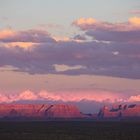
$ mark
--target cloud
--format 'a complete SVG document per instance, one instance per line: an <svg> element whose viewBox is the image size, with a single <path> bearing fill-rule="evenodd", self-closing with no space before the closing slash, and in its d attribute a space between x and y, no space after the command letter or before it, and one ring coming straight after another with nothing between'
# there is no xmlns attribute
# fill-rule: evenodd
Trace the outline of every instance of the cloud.
<svg viewBox="0 0 140 140"><path fill-rule="evenodd" d="M25 100L29 101L42 100L54 101L71 102L79 102L83 100L90 101L103 102L107 102L111 103L116 102L120 100L119 97L120 94L116 92L113 93L108 91L75 91L68 92L70 91L56 92L51 92L44 90L37 93L35 93L29 90L26 91L22 92L18 94L11 94L5 95L1 93L0 96L0 103L8 103L12 102Z"/></svg>
<svg viewBox="0 0 140 140"><path fill-rule="evenodd" d="M139 14L140 14L140 10L132 10L128 13L136 15Z"/></svg>
<svg viewBox="0 0 140 140"><path fill-rule="evenodd" d="M97 20L92 18L86 18L88 19L84 18L81 18L77 20L72 24L80 25L78 26L85 24L92 25L97 23Z"/></svg>
<svg viewBox="0 0 140 140"><path fill-rule="evenodd" d="M88 39L83 35L77 34L79 35L75 35L73 38L74 40L85 41Z"/></svg>
<svg viewBox="0 0 140 140"><path fill-rule="evenodd" d="M20 72L25 72L31 74L55 74L76 75L84 74L93 75L91 74L98 75L105 75L110 76L130 78L139 79L140 77L140 49L139 45L135 44L134 45L123 43L111 43L93 42L95 41L89 42L83 42L63 41L59 41L52 43L45 43L36 45L32 47L32 50L26 50L20 47L9 48L2 46L0 48L0 66L2 67L6 66L10 66L14 67L13 71ZM62 67L65 66L68 68L64 71L58 71L56 66Z"/></svg>
<svg viewBox="0 0 140 140"><path fill-rule="evenodd" d="M138 17L131 17L133 18L129 18L128 22L120 23L112 23L100 21L91 18L87 19L80 19L73 22L73 25L77 26L82 30L86 32L86 35L93 37L94 40L102 41L119 42L123 42L132 43L136 44L136 43L140 44L139 37L140 39L140 18ZM88 22L88 21L92 21L93 22ZM80 21L82 20L83 22Z"/></svg>
<svg viewBox="0 0 140 140"><path fill-rule="evenodd" d="M16 97L17 99L15 100L37 100L38 99L37 95L30 91L31 90L26 90L28 91L25 91L20 94Z"/></svg>
<svg viewBox="0 0 140 140"><path fill-rule="evenodd" d="M70 67L71 66L63 65L59 65L55 64L54 66L56 71L61 72L67 71L70 70L75 70L83 68L86 68L79 65Z"/></svg>
<svg viewBox="0 0 140 140"><path fill-rule="evenodd" d="M140 39L139 41L140 35L140 30L136 31L113 31L103 30L105 31L99 30L96 31L90 30L85 33L90 36L91 36L97 40L102 41L118 42L125 42L135 44L140 44Z"/></svg>
<svg viewBox="0 0 140 140"><path fill-rule="evenodd" d="M127 22L124 22L120 23L122 22L118 23L120 22L113 23L101 21L95 19L89 18L86 19L82 18L82 20L84 20L85 22L81 22L80 23L81 19L80 19L77 20L72 23L74 25L78 27L83 30L102 30L117 31L131 31L135 30L140 29L139 22L140 18L138 17L133 17L129 18ZM92 20L95 22L86 22L87 21L89 21L87 20L92 21Z"/></svg>
<svg viewBox="0 0 140 140"><path fill-rule="evenodd" d="M85 90L66 91L62 91L52 92L45 90L43 90L39 92L35 92L28 90L27 90L20 93L14 94L6 94L0 93L0 103L9 103L17 101L35 101L40 100L45 101L54 101L71 102L75 102L88 101L92 101L102 103L109 103L126 102L136 102L140 101L140 96L139 94L135 95L129 95L127 98L124 93L123 95L122 92L105 91L99 90L89 90L83 91Z"/></svg>
<svg viewBox="0 0 140 140"><path fill-rule="evenodd" d="M45 91L41 91L39 94L39 96L45 99L56 100L61 100L65 102L71 102L69 101L78 102L83 100L94 101L101 102L105 101L112 102L116 101L118 97L117 95L113 95L111 92L99 91L76 91L66 92L68 91L62 92L50 93Z"/></svg>
<svg viewBox="0 0 140 140"><path fill-rule="evenodd" d="M8 43L0 43L4 45L3 46L10 48L11 47L16 47L16 46L27 49L31 48L36 45L36 43L28 42L12 42Z"/></svg>
<svg viewBox="0 0 140 140"><path fill-rule="evenodd" d="M15 32L9 29L5 29L5 30L0 31L0 39L9 38L7 37L12 37L13 36Z"/></svg>
<svg viewBox="0 0 140 140"><path fill-rule="evenodd" d="M132 96L126 101L129 102L140 102L140 95L134 95L136 96Z"/></svg>
<svg viewBox="0 0 140 140"><path fill-rule="evenodd" d="M8 29L9 30L4 30L0 31L0 42L7 47L17 46L25 48L28 47L32 46L36 43L50 43L55 42L55 38L54 40L47 31L41 30L31 30L19 31L15 31Z"/></svg>
<svg viewBox="0 0 140 140"><path fill-rule="evenodd" d="M140 18L136 17L133 17L129 19L129 22L132 24L136 25L140 25Z"/></svg>
<svg viewBox="0 0 140 140"><path fill-rule="evenodd" d="M6 103L12 101L8 98L9 97L2 94L0 94L0 102L2 103Z"/></svg>
<svg viewBox="0 0 140 140"><path fill-rule="evenodd" d="M75 35L73 38L67 38L61 39L56 37L52 37L46 30L29 30L21 31L5 30L0 32L0 67L10 66L14 68L13 71L18 72L23 72L31 74L54 74L77 75L100 75L116 77L131 78L136 79L140 79L140 31L139 18L133 17L135 18L130 18L128 22L120 23L112 23L104 22L89 18L90 19L80 19L72 23L79 27L85 33ZM87 41L87 37L91 37L91 39Z"/></svg>

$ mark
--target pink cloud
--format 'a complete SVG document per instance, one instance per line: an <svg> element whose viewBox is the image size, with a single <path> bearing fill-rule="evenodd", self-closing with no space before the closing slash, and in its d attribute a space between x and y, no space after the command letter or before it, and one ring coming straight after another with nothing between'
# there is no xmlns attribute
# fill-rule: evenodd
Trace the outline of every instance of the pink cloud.
<svg viewBox="0 0 140 140"><path fill-rule="evenodd" d="M140 29L140 18L138 17L131 17L133 18L129 18L127 22L124 22L120 23L122 22L118 23L120 22L112 23L106 22L97 20L93 18L81 18L73 22L73 25L80 27L80 29L85 30L92 30L90 29L97 30L102 30L117 31L130 31Z"/></svg>
<svg viewBox="0 0 140 140"><path fill-rule="evenodd" d="M114 96L111 92L101 91L76 91L78 92L74 91L70 91L72 92L64 92L66 93L62 92L54 93L54 95L59 95L59 98L62 99L62 100L67 102L68 101L73 101L78 102L82 100L94 101L101 102L105 101L114 102L118 97L115 93Z"/></svg>
<svg viewBox="0 0 140 140"><path fill-rule="evenodd" d="M30 100L28 101L37 100L44 100L55 101L72 102L79 102L83 100L91 101L102 102L108 102L112 103L121 100L120 95L119 93L104 91L74 91L68 92L70 91L60 92L49 92L45 90L43 91L38 92L40 93L35 93L29 90L22 92L18 94L10 95L5 96L7 95L0 94L0 102L9 102L25 100Z"/></svg>
<svg viewBox="0 0 140 140"><path fill-rule="evenodd" d="M81 25L86 24L90 25L98 23L99 22L95 19L91 18L81 18L79 19L73 22L75 23L72 24Z"/></svg>
<svg viewBox="0 0 140 140"><path fill-rule="evenodd" d="M1 94L0 95L0 103L3 103L10 102L10 98L9 100L8 96Z"/></svg>
<svg viewBox="0 0 140 140"><path fill-rule="evenodd" d="M29 90L27 90L18 94L6 95L5 95L1 93L0 96L0 103L8 103L16 101L25 100L37 100L38 98L38 96L33 92Z"/></svg>
<svg viewBox="0 0 140 140"><path fill-rule="evenodd" d="M132 96L126 101L131 102L140 102L140 95L135 95L137 96Z"/></svg>
<svg viewBox="0 0 140 140"><path fill-rule="evenodd" d="M133 14L140 14L140 10L132 10L128 13Z"/></svg>
<svg viewBox="0 0 140 140"><path fill-rule="evenodd" d="M29 90L25 91L21 93L16 97L18 101L19 100L37 100L38 99L37 95Z"/></svg>
<svg viewBox="0 0 140 140"><path fill-rule="evenodd" d="M48 43L55 42L55 38L54 40L49 33L47 31L43 30L37 30L33 29L31 30L20 31L8 30L1 30L0 33L0 42L2 42L4 46L9 47L17 46L21 47L26 48L30 47L36 44L43 43Z"/></svg>
<svg viewBox="0 0 140 140"><path fill-rule="evenodd" d="M15 35L15 32L13 30L9 29L4 29L6 30L1 30L0 33L0 39L5 39L3 38L11 37Z"/></svg>

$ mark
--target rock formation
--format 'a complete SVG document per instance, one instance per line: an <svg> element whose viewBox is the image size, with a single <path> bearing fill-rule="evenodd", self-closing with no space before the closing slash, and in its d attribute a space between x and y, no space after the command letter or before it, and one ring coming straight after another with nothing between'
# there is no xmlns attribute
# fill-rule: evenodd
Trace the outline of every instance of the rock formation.
<svg viewBox="0 0 140 140"><path fill-rule="evenodd" d="M20 117L37 118L41 118L45 119L52 118L82 118L85 116L83 115L82 115L76 106L70 105L57 105L39 104L0 104L0 118L8 117L9 118Z"/></svg>
<svg viewBox="0 0 140 140"><path fill-rule="evenodd" d="M80 118L84 115L81 114L76 106L68 105L51 105L49 109L48 107L48 110L45 111L45 116L51 118Z"/></svg>
<svg viewBox="0 0 140 140"><path fill-rule="evenodd" d="M98 118L125 118L136 117L140 117L140 105L132 104L130 105L117 105L111 108L105 106L100 110L98 114Z"/></svg>
<svg viewBox="0 0 140 140"><path fill-rule="evenodd" d="M114 105L114 106L110 108L106 106L105 106L101 109L97 115L95 114L85 114L81 113L77 107L73 105L56 104L52 105L46 104L0 104L0 118L3 119L44 119L42 120L49 119L82 119L94 119L92 120L101 119L108 119L108 120L116 118L119 119L132 118L136 118L136 117L140 119L140 105L133 104L129 105Z"/></svg>

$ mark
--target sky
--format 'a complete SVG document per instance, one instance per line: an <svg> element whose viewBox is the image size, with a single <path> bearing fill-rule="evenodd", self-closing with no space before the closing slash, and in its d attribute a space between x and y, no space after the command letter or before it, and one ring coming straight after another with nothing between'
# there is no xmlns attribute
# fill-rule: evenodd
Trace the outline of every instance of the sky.
<svg viewBox="0 0 140 140"><path fill-rule="evenodd" d="M65 0L0 0L0 103L25 102L65 103L75 104L84 112L95 112L102 106L108 104L133 103L140 102L140 0Z"/></svg>

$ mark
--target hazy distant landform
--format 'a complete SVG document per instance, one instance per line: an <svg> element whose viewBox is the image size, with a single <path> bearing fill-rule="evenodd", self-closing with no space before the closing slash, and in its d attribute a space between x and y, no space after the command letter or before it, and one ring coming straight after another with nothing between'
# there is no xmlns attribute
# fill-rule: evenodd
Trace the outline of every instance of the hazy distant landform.
<svg viewBox="0 0 140 140"><path fill-rule="evenodd" d="M58 120L75 120L77 119L85 121L89 120L90 121L101 121L103 120L112 121L113 119L117 121L124 121L129 119L129 120L133 121L138 120L136 121L140 120L140 105L133 104L125 105L127 104L121 105L113 105L115 106L108 108L110 107L105 106L99 110L96 114L85 114L81 112L80 111L77 107L73 105L57 104L52 105L46 104L1 104L0 107L0 119L3 120L9 120L13 121L17 120L21 121L30 120L30 121L35 120L43 120L41 121L49 120L53 121Z"/></svg>

